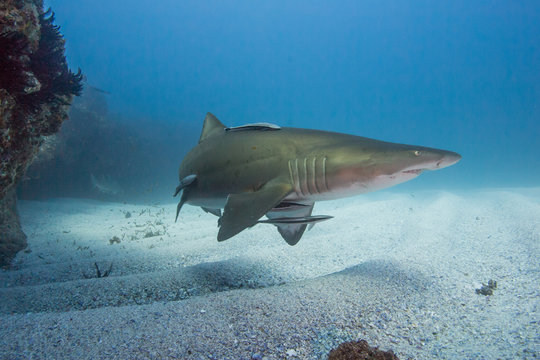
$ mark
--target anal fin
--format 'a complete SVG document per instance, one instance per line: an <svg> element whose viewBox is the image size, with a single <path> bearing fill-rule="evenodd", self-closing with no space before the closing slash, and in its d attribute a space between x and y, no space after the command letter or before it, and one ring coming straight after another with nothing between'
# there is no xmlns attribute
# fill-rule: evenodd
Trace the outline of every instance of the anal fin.
<svg viewBox="0 0 540 360"><path fill-rule="evenodd" d="M214 215L218 217L221 217L221 209L217 209L204 207L200 207L207 213L209 213Z"/></svg>
<svg viewBox="0 0 540 360"><path fill-rule="evenodd" d="M300 222L288 219L297 219L310 217L313 209L314 203L301 204L289 203L285 204L281 203L266 214L269 220L262 220L261 223L268 223L276 225L280 234L287 243L292 246L297 244L301 238L307 226L307 222Z"/></svg>
<svg viewBox="0 0 540 360"><path fill-rule="evenodd" d="M311 215L313 209L314 203L309 203L305 204L301 203L294 203L288 202L286 203L282 203L267 213L268 220L260 220L259 223L263 223L272 224L278 227L278 231L284 239L289 245L293 245L297 244L308 226L310 230L316 223L333 218L332 216L322 215Z"/></svg>

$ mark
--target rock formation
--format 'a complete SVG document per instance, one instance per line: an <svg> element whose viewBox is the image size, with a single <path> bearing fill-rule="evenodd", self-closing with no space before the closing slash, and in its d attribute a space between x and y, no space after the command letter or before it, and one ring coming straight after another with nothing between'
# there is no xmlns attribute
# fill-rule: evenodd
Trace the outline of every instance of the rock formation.
<svg viewBox="0 0 540 360"><path fill-rule="evenodd" d="M130 180L135 179L152 178L143 172L145 168L152 168L153 161L152 152L147 150L147 145L128 124L117 120L114 115L108 115L106 98L103 92L87 85L82 95L74 100L69 111L69 121L65 122L59 132L45 138L35 158L18 187L19 198L30 200L63 197L93 198L112 201L118 201L129 195ZM142 187L139 182L135 190L139 192Z"/></svg>
<svg viewBox="0 0 540 360"><path fill-rule="evenodd" d="M0 265L7 265L15 254L26 246L26 239L21 229L16 211L15 186L36 154L44 136L56 133L67 116L67 111L74 95L78 95L82 88L80 71L75 75L68 68L64 54L64 41L58 27L54 25L54 15L49 11L43 11L43 0L5 0L0 3L0 80Z"/></svg>
<svg viewBox="0 0 540 360"><path fill-rule="evenodd" d="M338 348L332 350L328 356L328 360L398 360L398 358L391 350L387 352L382 351L375 347L370 347L368 343L364 340L355 341L345 342L339 345Z"/></svg>

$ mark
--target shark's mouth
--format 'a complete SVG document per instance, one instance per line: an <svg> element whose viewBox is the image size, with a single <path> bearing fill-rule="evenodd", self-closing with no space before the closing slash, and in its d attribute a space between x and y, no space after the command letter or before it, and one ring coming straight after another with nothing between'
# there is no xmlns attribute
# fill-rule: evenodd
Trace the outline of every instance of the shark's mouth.
<svg viewBox="0 0 540 360"><path fill-rule="evenodd" d="M407 174L420 175L423 171L424 169L410 169L412 170L407 170L401 172Z"/></svg>

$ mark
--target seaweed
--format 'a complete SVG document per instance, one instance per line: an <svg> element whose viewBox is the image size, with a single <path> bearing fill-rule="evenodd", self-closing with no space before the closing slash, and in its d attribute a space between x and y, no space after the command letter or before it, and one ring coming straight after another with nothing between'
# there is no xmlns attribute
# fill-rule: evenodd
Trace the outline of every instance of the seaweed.
<svg viewBox="0 0 540 360"><path fill-rule="evenodd" d="M36 52L30 52L28 41L23 34L16 32L9 32L0 34L0 48L5 49L0 56L0 67L6 70L1 72L0 87L5 88L14 99L17 105L13 112L12 121L14 129L24 138L52 134L58 130L65 117L64 112L60 111L60 107L70 105L73 96L80 96L83 87L82 83L83 77L80 68L76 74L69 69L64 55L65 43L59 26L54 24L54 14L49 7L46 12L42 12L39 17L40 27L40 37ZM28 122L28 115L37 115L42 109L43 105L48 105L53 115L38 121Z"/></svg>
<svg viewBox="0 0 540 360"><path fill-rule="evenodd" d="M111 263L109 268L102 273L99 268L98 264L96 262L94 263L96 270L96 278L102 278L107 277L109 276L111 272L113 267L113 263ZM87 279L93 278L94 277L84 274L82 275Z"/></svg>
<svg viewBox="0 0 540 360"><path fill-rule="evenodd" d="M21 107L22 113L31 113L36 111L45 103L51 103L57 105L69 105L71 95L80 96L83 87L82 83L83 77L80 68L75 74L69 69L64 55L64 40L59 26L54 24L54 14L50 8L39 16L41 31L38 48L34 53L30 53L28 41L22 33L12 31L0 33L0 47L2 51L0 58L0 67L4 71L0 71L0 86L14 96ZM31 84L29 75L33 74L40 84L39 90L30 93L26 92Z"/></svg>
<svg viewBox="0 0 540 360"><path fill-rule="evenodd" d="M30 59L30 69L41 85L39 91L21 96L18 100L28 112L32 112L36 110L44 103L51 103L55 105L69 105L71 95L80 96L83 87L82 82L83 77L80 68L77 73L73 73L68 67L64 54L65 50L64 46L65 42L61 33L59 26L54 24L55 15L50 8L40 15L39 19L41 26L41 34L38 49L33 53L29 55Z"/></svg>

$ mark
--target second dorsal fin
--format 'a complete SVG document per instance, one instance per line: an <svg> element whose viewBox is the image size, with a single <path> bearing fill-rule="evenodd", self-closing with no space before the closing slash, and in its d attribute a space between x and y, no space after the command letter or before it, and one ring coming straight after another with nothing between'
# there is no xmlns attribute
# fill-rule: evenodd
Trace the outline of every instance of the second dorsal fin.
<svg viewBox="0 0 540 360"><path fill-rule="evenodd" d="M206 115L204 122L203 127L199 141L200 142L204 140L210 136L220 131L222 131L227 127L219 121L214 115L209 112Z"/></svg>

